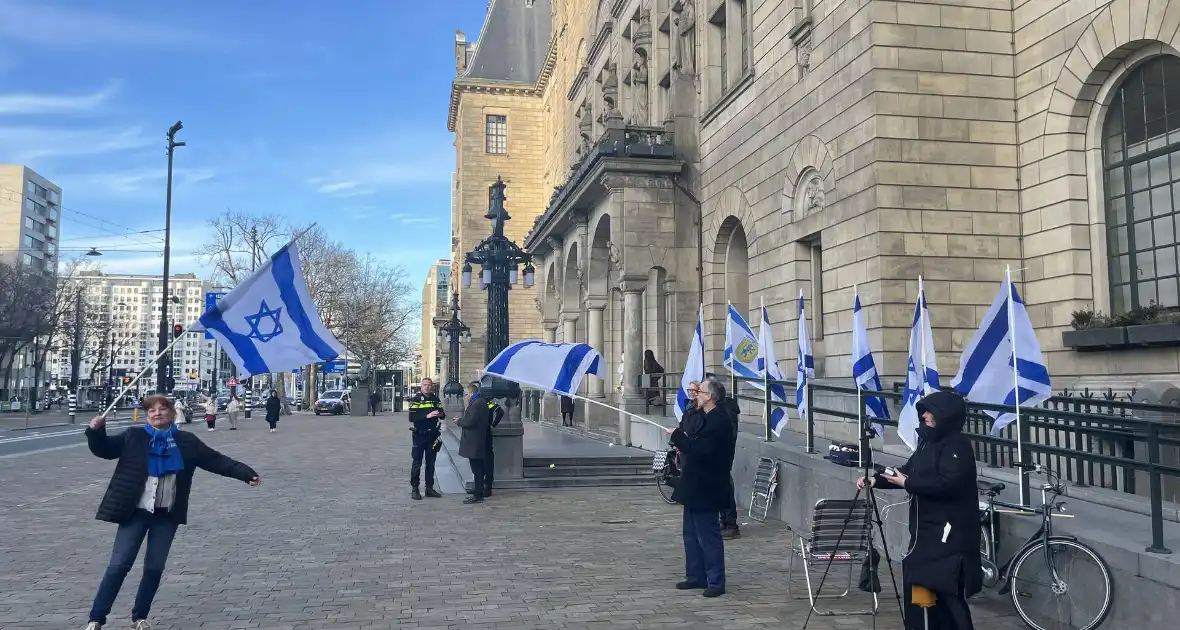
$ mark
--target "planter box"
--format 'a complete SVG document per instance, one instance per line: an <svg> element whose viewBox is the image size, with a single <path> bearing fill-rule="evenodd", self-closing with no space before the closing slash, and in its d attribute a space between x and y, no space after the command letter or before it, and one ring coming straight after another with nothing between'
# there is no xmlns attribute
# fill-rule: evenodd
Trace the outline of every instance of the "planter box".
<svg viewBox="0 0 1180 630"><path fill-rule="evenodd" d="M1127 347L1127 329L1123 327L1115 327L1113 328L1103 328L1066 331L1062 333L1062 342L1065 347L1071 347L1078 351L1092 351Z"/></svg>
<svg viewBox="0 0 1180 630"><path fill-rule="evenodd" d="M1146 325L1130 326L1126 327L1127 340L1130 345L1151 346L1169 346L1180 345L1180 324L1150 324Z"/></svg>

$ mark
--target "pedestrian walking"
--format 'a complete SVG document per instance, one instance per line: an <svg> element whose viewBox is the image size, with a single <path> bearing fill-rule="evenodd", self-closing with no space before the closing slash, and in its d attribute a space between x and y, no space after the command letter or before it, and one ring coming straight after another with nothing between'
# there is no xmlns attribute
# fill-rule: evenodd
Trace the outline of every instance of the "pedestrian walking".
<svg viewBox="0 0 1180 630"><path fill-rule="evenodd" d="M571 397L562 395L560 403L560 409L562 417L562 425L571 427L574 426L573 418L574 416L574 402Z"/></svg>
<svg viewBox="0 0 1180 630"><path fill-rule="evenodd" d="M266 415L266 419L270 427L270 433L276 432L281 410L281 402L277 394L277 391L272 389L268 398L265 404Z"/></svg>
<svg viewBox="0 0 1180 630"><path fill-rule="evenodd" d="M211 432L215 430L217 407L217 401L215 397L208 397L205 402L205 418L207 426L207 430Z"/></svg>
<svg viewBox="0 0 1180 630"><path fill-rule="evenodd" d="M238 420L241 407L241 403L236 395L232 395L226 406L227 417L230 424L230 430L233 431L238 429Z"/></svg>
<svg viewBox="0 0 1180 630"><path fill-rule="evenodd" d="M381 396L378 391L374 391L369 394L369 404L370 410L373 416L376 416L380 410L381 404Z"/></svg>
<svg viewBox="0 0 1180 630"><path fill-rule="evenodd" d="M486 452L486 442L490 437L490 423L492 411L487 401L481 398L479 382L473 381L468 386L468 404L462 416L454 421L462 430L460 440L459 455L468 459L473 476L473 488L472 495L464 500L465 504L481 503L484 499Z"/></svg>
<svg viewBox="0 0 1180 630"><path fill-rule="evenodd" d="M672 432L671 441L680 452L681 477L673 493L673 501L684 505L682 530L685 553L685 580L676 584L678 590L703 589L704 597L716 597L725 594L724 542L721 535L718 514L729 502L730 489L729 478L736 444L727 412L719 405L725 398L725 389L717 380L705 379L696 395L697 406L702 413L693 415L690 421Z"/></svg>
<svg viewBox="0 0 1180 630"><path fill-rule="evenodd" d="M868 482L879 489L904 489L909 495L909 550L902 560L905 607L905 628L912 630L972 630L973 626L967 599L982 590L982 565L979 551L981 528L978 516L977 470L972 442L961 432L967 416L965 401L956 392L944 391L930 394L916 404L922 422L918 429L918 448L894 475L876 474ZM927 610L928 626L922 608L912 603L915 588L933 592L936 604ZM864 478L857 480L858 488L864 485Z"/></svg>
<svg viewBox="0 0 1180 630"><path fill-rule="evenodd" d="M176 410L173 401L158 395L145 398L146 425L132 427L108 437L103 416L93 418L85 432L90 451L100 458L118 461L96 515L97 520L118 524L111 558L94 599L86 630L101 630L145 539L147 543L143 574L131 612L132 630L151 630L147 620L154 597L159 587L172 542L178 526L186 523L189 497L196 468L258 486L261 482L260 476L251 468L212 449L190 432L179 431L174 424Z"/></svg>
<svg viewBox="0 0 1180 630"><path fill-rule="evenodd" d="M412 499L421 500L423 495L418 488L424 462L425 464L425 496L433 498L441 498L441 493L434 489L435 471L435 463L438 451L441 447L441 432L440 423L445 417L441 402L434 392L434 384L431 378L424 378L421 382L420 392L410 401L408 417L411 423L412 443L412 460L411 471Z"/></svg>

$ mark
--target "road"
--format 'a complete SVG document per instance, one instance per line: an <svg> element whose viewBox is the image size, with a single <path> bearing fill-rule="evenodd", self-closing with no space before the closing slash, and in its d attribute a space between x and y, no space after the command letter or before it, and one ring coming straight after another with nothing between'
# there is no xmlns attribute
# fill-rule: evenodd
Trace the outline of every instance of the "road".
<svg viewBox="0 0 1180 630"><path fill-rule="evenodd" d="M57 450L85 444L84 430L89 418L79 417L78 424L61 426L44 426L23 430L0 431L0 459ZM123 427L132 424L129 419L113 420L108 423L111 427Z"/></svg>
<svg viewBox="0 0 1180 630"><path fill-rule="evenodd" d="M284 419L275 435L261 421L245 423L240 431L196 432L206 443L257 468L265 480L259 488L198 472L190 505L190 524L179 531L151 619L158 630L234 629L295 630L369 630L401 628L610 629L667 628L801 628L808 606L787 596L786 568L791 538L783 524L746 524L741 539L726 543L729 594L713 600L671 588L683 575L679 509L663 503L654 487L498 492L482 506L463 505L451 472L443 482L444 499L411 501L408 482L409 446L404 414L371 418L301 416ZM0 458L0 567L0 629L16 630L81 628L109 554L115 527L92 519L114 465L80 448ZM974 604L978 630L1010 630L1019 626L1003 602ZM140 570L137 566L125 583L109 627L125 627ZM873 627L869 618L811 619L813 630L854 630ZM884 597L877 628L900 628L896 606ZM855 607L868 601L856 591Z"/></svg>

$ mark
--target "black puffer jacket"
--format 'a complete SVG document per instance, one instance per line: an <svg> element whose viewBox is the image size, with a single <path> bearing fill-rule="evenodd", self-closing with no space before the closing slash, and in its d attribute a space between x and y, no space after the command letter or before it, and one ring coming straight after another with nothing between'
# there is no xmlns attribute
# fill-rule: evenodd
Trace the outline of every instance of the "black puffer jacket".
<svg viewBox="0 0 1180 630"><path fill-rule="evenodd" d="M118 460L110 482L96 514L96 519L114 523L123 523L132 516L143 494L148 477L148 445L150 437L140 425L111 436L107 435L105 427L97 429L87 428L85 433L90 451L100 458ZM216 474L248 482L258 475L253 469L211 448L190 432L178 430L175 439L185 466L184 470L176 474L176 491L174 503L169 512L171 519L180 524L187 523L187 511L193 476L197 467Z"/></svg>
<svg viewBox="0 0 1180 630"><path fill-rule="evenodd" d="M935 592L954 592L957 584L962 584L965 597L978 593L982 587L982 571L979 549L981 532L976 484L976 464L970 440L961 433L966 417L966 406L962 397L952 391L931 393L917 404L918 414L928 411L938 420L934 428L921 424L918 429L919 441L917 449L900 471L907 476L905 489L911 496L909 512L910 552L903 560L904 582L924 586ZM877 488L898 488L878 476Z"/></svg>

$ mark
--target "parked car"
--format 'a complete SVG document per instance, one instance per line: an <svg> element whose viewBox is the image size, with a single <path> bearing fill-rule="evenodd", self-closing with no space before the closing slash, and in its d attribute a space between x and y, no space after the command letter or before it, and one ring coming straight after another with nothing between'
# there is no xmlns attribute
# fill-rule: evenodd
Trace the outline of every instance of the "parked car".
<svg viewBox="0 0 1180 630"><path fill-rule="evenodd" d="M322 414L337 415L341 415L350 409L350 396L348 392L340 390L330 390L322 393L316 401L314 405L314 411L317 416Z"/></svg>

